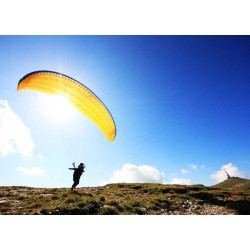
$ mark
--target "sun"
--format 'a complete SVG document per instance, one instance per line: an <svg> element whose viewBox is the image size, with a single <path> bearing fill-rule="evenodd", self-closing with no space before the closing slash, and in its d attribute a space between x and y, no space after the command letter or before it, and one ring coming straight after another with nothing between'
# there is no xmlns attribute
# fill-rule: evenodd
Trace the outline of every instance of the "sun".
<svg viewBox="0 0 250 250"><path fill-rule="evenodd" d="M60 124L72 121L76 113L76 110L68 99L60 95L47 95L43 97L45 98L42 102L42 108L50 120L52 120L56 123Z"/></svg>

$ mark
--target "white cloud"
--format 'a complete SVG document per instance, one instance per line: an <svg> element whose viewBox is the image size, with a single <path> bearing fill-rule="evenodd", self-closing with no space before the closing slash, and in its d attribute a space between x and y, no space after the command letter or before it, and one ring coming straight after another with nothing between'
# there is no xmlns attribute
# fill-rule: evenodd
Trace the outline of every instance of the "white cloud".
<svg viewBox="0 0 250 250"><path fill-rule="evenodd" d="M104 186L108 184L106 181L103 181L100 185L100 186Z"/></svg>
<svg viewBox="0 0 250 250"><path fill-rule="evenodd" d="M199 169L198 168L197 165L193 164L188 164L188 166L195 170Z"/></svg>
<svg viewBox="0 0 250 250"><path fill-rule="evenodd" d="M151 166L139 166L132 164L126 163L128 164L124 164L122 168L114 171L113 176L110 180L110 183L122 183L120 182L129 183L165 183L165 174L162 172Z"/></svg>
<svg viewBox="0 0 250 250"><path fill-rule="evenodd" d="M6 156L10 153L14 153L15 152L19 153L24 156L31 156L31 152L34 148L34 144L32 139L30 129L26 128L23 122L17 114L11 109L6 100L0 100L0 153L2 156Z"/></svg>
<svg viewBox="0 0 250 250"><path fill-rule="evenodd" d="M32 176L46 176L46 170L43 170L36 166L32 168L28 168L18 167L17 170L21 172L25 175Z"/></svg>
<svg viewBox="0 0 250 250"><path fill-rule="evenodd" d="M44 158L42 154L38 154L37 156L41 159L43 159Z"/></svg>
<svg viewBox="0 0 250 250"><path fill-rule="evenodd" d="M218 171L215 173L210 175L210 178L215 180L217 183L220 182L221 182L227 179L227 176L224 170L225 169L231 177L240 177L245 178L246 176L238 170L238 167L237 167L231 163L229 163L227 164L222 166L220 171Z"/></svg>
<svg viewBox="0 0 250 250"><path fill-rule="evenodd" d="M176 184L187 185L191 185L191 180L189 179L175 178L173 178L170 183L171 184Z"/></svg>
<svg viewBox="0 0 250 250"><path fill-rule="evenodd" d="M183 169L181 169L181 172L184 174L189 172L189 170Z"/></svg>

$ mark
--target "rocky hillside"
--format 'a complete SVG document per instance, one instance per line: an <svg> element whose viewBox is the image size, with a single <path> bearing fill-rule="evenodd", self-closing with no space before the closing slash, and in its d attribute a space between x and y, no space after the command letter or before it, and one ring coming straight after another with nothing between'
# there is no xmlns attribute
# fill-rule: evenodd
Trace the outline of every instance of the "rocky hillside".
<svg viewBox="0 0 250 250"><path fill-rule="evenodd" d="M73 214L82 215L111 215L121 214L126 215L130 214L145 215L149 215L153 214L158 215L172 215L181 214L185 215L198 214L250 214L250 190L236 190L222 189L215 187L206 187L202 185L194 185L190 186L182 185L174 185L152 184L145 183L143 184L122 184L110 184L105 186L80 188L76 191L72 192L67 188L55 188L51 189L47 188L13 187L0 187L0 214L60 215L64 214L69 215Z"/></svg>
<svg viewBox="0 0 250 250"><path fill-rule="evenodd" d="M213 186L214 187L218 188L222 188L236 190L250 190L250 181L249 179L245 179L236 177L231 177L226 180Z"/></svg>

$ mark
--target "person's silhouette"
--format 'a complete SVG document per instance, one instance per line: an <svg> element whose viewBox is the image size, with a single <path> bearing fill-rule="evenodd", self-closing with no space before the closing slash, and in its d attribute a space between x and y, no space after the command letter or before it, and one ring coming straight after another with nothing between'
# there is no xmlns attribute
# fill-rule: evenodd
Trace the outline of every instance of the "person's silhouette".
<svg viewBox="0 0 250 250"><path fill-rule="evenodd" d="M80 164L77 169L76 167L75 169L75 163L71 164L74 166L74 168L69 168L70 170L74 170L73 176L73 180L74 182L71 188L71 192L74 189L76 189L76 186L79 184L80 178L83 172L84 172L85 166L83 163L80 163Z"/></svg>

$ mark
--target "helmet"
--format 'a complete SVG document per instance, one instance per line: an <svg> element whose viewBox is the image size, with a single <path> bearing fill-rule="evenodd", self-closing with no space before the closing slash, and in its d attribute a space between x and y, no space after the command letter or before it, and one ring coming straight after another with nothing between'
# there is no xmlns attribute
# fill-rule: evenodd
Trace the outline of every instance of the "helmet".
<svg viewBox="0 0 250 250"><path fill-rule="evenodd" d="M85 165L82 163L80 163L79 168L85 168Z"/></svg>

